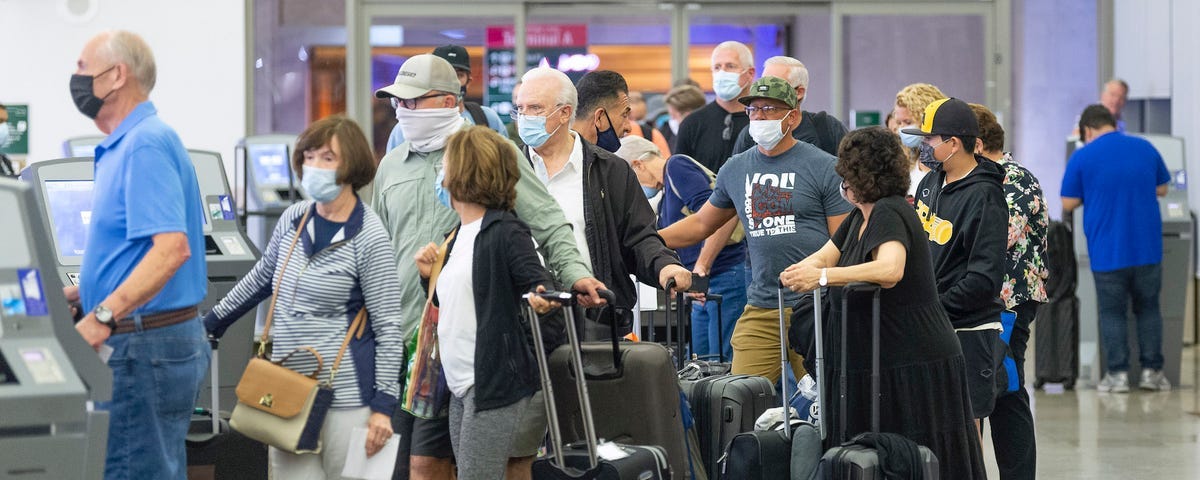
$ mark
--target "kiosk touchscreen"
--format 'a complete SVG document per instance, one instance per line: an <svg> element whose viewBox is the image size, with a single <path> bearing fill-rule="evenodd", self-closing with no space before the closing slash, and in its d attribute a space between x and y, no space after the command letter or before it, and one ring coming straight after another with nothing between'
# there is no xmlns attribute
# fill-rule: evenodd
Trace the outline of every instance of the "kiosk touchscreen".
<svg viewBox="0 0 1200 480"><path fill-rule="evenodd" d="M247 274L260 256L259 251L238 227L233 201L220 155L213 152L188 150L194 166L204 208L205 251L208 277L207 296L199 307L202 313L208 311L234 287L239 279ZM72 158L33 163L21 176L32 184L46 208L59 281L68 285L77 285L91 217L91 203L93 162L91 158ZM253 353L254 313L249 313L233 325L222 338L218 376L223 407L234 405L236 384ZM211 383L206 380L198 405L207 407L211 403L209 391Z"/></svg>
<svg viewBox="0 0 1200 480"><path fill-rule="evenodd" d="M238 185L238 189L244 189L246 229L252 242L261 249L265 249L280 215L290 205L307 197L300 186L300 182L293 171L290 160L296 136L275 134L245 137L238 146L238 151L242 156L243 185Z"/></svg>
<svg viewBox="0 0 1200 480"><path fill-rule="evenodd" d="M47 226L33 186L18 181L0 178L0 225L4 225L6 235L0 235L0 324L0 478L41 479L94 479L103 476L109 412L94 409L93 404L110 400L112 393L111 373L96 353L75 331L56 269Z"/></svg>
<svg viewBox="0 0 1200 480"><path fill-rule="evenodd" d="M64 153L67 157L93 157L95 147L101 143L107 137L101 136L83 136L70 138L63 143Z"/></svg>

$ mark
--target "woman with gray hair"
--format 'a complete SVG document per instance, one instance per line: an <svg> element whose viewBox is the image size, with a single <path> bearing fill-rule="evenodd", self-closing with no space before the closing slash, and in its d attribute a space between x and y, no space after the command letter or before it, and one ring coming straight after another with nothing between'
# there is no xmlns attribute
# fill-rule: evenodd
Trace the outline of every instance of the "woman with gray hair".
<svg viewBox="0 0 1200 480"><path fill-rule="evenodd" d="M739 230L739 220L734 218L700 245L678 249L677 252L683 265L696 274L709 277L709 292L723 296L723 303L705 302L702 295L692 307L692 353L696 355L718 357L731 362L733 352L730 342L735 324L747 302L745 266L746 245L739 234L735 239L735 231ZM687 155L673 155L666 159L652 142L636 135L622 138L622 147L615 153L629 163L648 198L662 194L657 210L657 227L661 229L669 226L700 209L711 195L715 174ZM719 307L721 320L727 324L717 322Z"/></svg>

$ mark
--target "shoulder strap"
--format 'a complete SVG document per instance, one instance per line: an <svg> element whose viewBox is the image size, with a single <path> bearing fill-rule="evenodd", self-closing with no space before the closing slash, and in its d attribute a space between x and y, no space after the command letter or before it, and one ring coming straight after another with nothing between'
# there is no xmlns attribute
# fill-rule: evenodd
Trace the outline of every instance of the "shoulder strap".
<svg viewBox="0 0 1200 480"><path fill-rule="evenodd" d="M340 364L348 345L352 338L361 338L365 330L367 311L365 305L357 314L355 318L349 327L330 371L330 376L327 384L332 386L335 378L340 368Z"/></svg>
<svg viewBox="0 0 1200 480"><path fill-rule="evenodd" d="M653 141L653 136L652 128L647 124L643 122L639 122L638 124L641 130L642 135L645 139Z"/></svg>
<svg viewBox="0 0 1200 480"><path fill-rule="evenodd" d="M258 357L265 358L265 347L269 337L269 332L272 321L277 299L286 269L298 240L313 209L313 206L308 206L296 230L294 237L289 246L288 251L281 266L278 270L277 280L272 295L261 336Z"/></svg>
<svg viewBox="0 0 1200 480"><path fill-rule="evenodd" d="M427 298L427 303L432 301L435 291L437 281L444 264L448 251L449 245L455 237L458 229L451 230L451 232L440 246L437 253L433 267L430 274Z"/></svg>
<svg viewBox="0 0 1200 480"><path fill-rule="evenodd" d="M489 126L488 120L480 104L475 102L465 101L463 104L466 110L469 112L473 119L475 125L482 126Z"/></svg>
<svg viewBox="0 0 1200 480"><path fill-rule="evenodd" d="M817 132L819 148L833 155L837 156L837 145L833 145L833 139L830 133L828 115L824 110L812 115L812 121Z"/></svg>

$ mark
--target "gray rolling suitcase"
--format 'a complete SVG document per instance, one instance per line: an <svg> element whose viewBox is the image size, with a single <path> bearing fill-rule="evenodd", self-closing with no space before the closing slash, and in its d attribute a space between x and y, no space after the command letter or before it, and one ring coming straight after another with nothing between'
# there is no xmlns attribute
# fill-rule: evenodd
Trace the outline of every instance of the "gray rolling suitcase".
<svg viewBox="0 0 1200 480"><path fill-rule="evenodd" d="M263 480L267 479L268 452L266 445L251 439L231 429L226 418L220 412L218 375L211 376L211 409L195 408L185 443L188 476L189 480ZM219 340L210 337L209 341L212 347L211 372L219 372Z"/></svg>
<svg viewBox="0 0 1200 480"><path fill-rule="evenodd" d="M857 293L868 293L872 295L872 364L870 381L871 387L871 419L872 433L880 432L880 289L879 285L862 282L854 282L843 287L842 308L842 321L840 341L841 351L839 383L839 411L843 413L847 411L847 325L849 298ZM835 419L822 416L822 425L837 425L838 439L845 442L827 451L821 458L815 477L822 480L883 480L884 476L879 464L878 452L874 449L846 440L847 422L845 418ZM919 446L924 480L938 480L940 474L938 458L927 447ZM823 361L818 353L818 369ZM822 393L821 402L825 401L827 396Z"/></svg>
<svg viewBox="0 0 1200 480"><path fill-rule="evenodd" d="M544 293L543 297L563 304L566 315L565 325L568 343L554 352L568 357L569 376L572 380L568 386L573 387L584 438L582 442L563 444L564 435L559 415L561 400L555 393L550 371L551 363L546 357L539 318L527 302L521 302L530 321L541 383L544 392L553 453L550 457L536 460L532 468L533 478L539 480L572 479L637 480L669 480L672 474L665 449L659 446L649 446L609 443L605 447L610 453L606 456L601 455L596 425L593 418L592 405L588 382L584 381L585 373L571 304L573 296L566 293ZM610 291L602 291L602 295L611 304L615 299Z"/></svg>

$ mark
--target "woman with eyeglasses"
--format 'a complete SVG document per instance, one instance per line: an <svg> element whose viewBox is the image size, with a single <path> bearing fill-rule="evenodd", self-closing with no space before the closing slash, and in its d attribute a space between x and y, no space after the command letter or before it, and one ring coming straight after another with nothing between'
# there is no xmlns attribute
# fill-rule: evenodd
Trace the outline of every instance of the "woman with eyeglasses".
<svg viewBox="0 0 1200 480"><path fill-rule="evenodd" d="M394 251L381 220L354 192L375 178L375 160L365 136L357 124L343 116L331 116L313 123L299 136L291 162L304 188L314 199L292 205L283 213L259 262L204 318L207 331L218 338L243 314L265 300L272 302L269 330L272 342L271 360L306 375L318 369L318 358L297 349L309 346L319 354L322 364L317 380L331 381L335 396L320 433L322 448L319 454L294 454L270 447L269 455L272 478L303 479L340 479L354 428L366 428L365 454L373 456L392 438L391 418L398 401L400 368L404 353L400 325L400 283ZM366 308L366 326L351 338L335 378L330 371L355 316Z"/></svg>
<svg viewBox="0 0 1200 480"><path fill-rule="evenodd" d="M822 249L784 270L779 279L794 292L809 292L821 285L840 286L859 281L881 284L881 378L880 431L900 434L931 449L939 461L941 478L969 479L986 477L967 386L964 357L957 338L937 295L927 237L916 213L904 198L909 182L907 157L897 136L881 126L851 131L841 142L836 172L843 177L842 194L856 208ZM839 390L840 364L833 360L822 385L828 400L847 396L847 409L842 412L836 400L822 406L822 418L847 427L848 438L871 429L871 306L865 302L852 302L847 334L847 392ZM832 288L831 295L832 314L825 319L825 358L841 359L841 288ZM829 443L837 440L832 434Z"/></svg>

